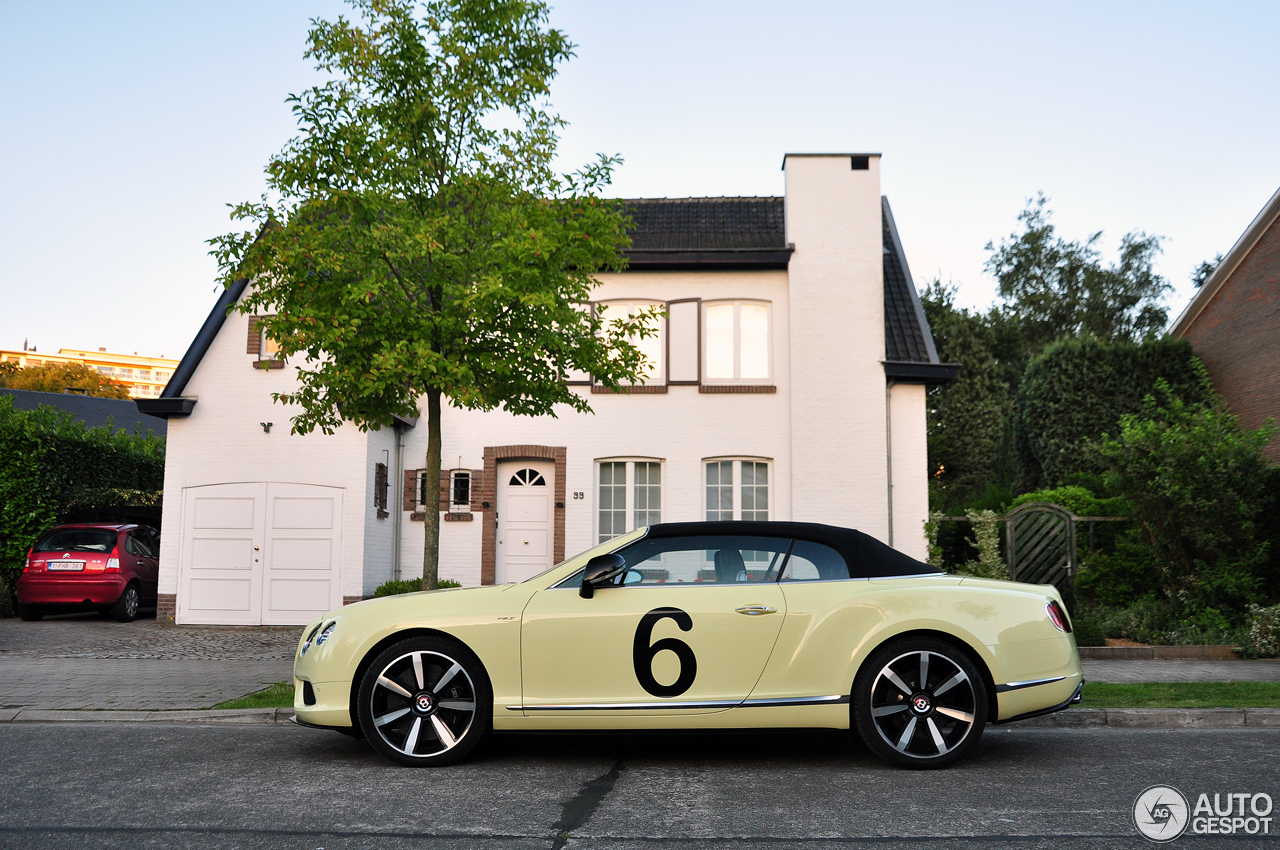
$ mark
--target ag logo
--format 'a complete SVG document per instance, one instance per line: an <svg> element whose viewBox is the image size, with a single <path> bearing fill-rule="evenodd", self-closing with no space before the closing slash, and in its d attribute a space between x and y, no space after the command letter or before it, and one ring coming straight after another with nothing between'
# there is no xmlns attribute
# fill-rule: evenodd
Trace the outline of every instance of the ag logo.
<svg viewBox="0 0 1280 850"><path fill-rule="evenodd" d="M1133 817L1135 825L1141 834L1148 839L1161 843L1171 841L1181 836L1187 829L1190 814L1187 801L1183 794L1174 787L1162 785L1154 785L1144 790L1134 802Z"/></svg>

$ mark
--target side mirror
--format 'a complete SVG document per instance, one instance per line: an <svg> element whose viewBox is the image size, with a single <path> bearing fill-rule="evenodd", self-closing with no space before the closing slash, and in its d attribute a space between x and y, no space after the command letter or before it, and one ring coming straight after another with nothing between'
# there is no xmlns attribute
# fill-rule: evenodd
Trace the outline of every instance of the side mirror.
<svg viewBox="0 0 1280 850"><path fill-rule="evenodd" d="M593 557L587 564L583 571L580 592L581 598L593 598L595 589L611 582L626 570L626 561L621 555L614 553Z"/></svg>

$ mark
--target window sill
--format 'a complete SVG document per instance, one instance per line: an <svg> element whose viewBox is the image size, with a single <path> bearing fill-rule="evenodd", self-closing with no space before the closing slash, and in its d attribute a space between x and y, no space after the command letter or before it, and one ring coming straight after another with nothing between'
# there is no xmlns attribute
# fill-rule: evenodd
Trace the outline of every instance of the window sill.
<svg viewBox="0 0 1280 850"><path fill-rule="evenodd" d="M710 394L776 394L777 390L776 385L715 384L703 384L699 386L699 393Z"/></svg>
<svg viewBox="0 0 1280 850"><path fill-rule="evenodd" d="M593 385L591 389L593 394L665 394L669 391L665 384L660 384L656 385L639 385L622 387L615 391L607 387L599 385Z"/></svg>
<svg viewBox="0 0 1280 850"><path fill-rule="evenodd" d="M376 514L377 519L381 520L389 517L391 515L385 510L381 509L377 509Z"/></svg>
<svg viewBox="0 0 1280 850"><path fill-rule="evenodd" d="M253 368L265 370L280 369L285 366L285 362L280 360L255 360L253 363Z"/></svg>
<svg viewBox="0 0 1280 850"><path fill-rule="evenodd" d="M473 521L473 514L469 512L446 512L443 517L446 522L469 522Z"/></svg>

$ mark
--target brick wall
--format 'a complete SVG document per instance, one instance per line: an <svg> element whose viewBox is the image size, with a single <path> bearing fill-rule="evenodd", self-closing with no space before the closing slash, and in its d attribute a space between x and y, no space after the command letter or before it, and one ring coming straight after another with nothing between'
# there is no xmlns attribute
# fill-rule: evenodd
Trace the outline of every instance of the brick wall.
<svg viewBox="0 0 1280 850"><path fill-rule="evenodd" d="M473 486L473 509L479 492L479 501L496 505L496 466L501 461L524 459L552 460L555 466L553 535L553 564L565 559L565 513L567 448L532 445L510 445L484 448L484 467L481 487ZM486 510L484 514L481 560L481 585L493 585L496 580L496 550L497 526L494 510Z"/></svg>
<svg viewBox="0 0 1280 850"><path fill-rule="evenodd" d="M1215 387L1224 397L1229 408L1246 428L1257 428L1280 411L1280 217L1276 218L1219 289L1184 334L1206 366ZM1267 456L1273 462L1280 462L1280 438L1273 438L1267 449Z"/></svg>
<svg viewBox="0 0 1280 850"><path fill-rule="evenodd" d="M158 594L156 619L158 623L173 624L175 619L176 609L176 594Z"/></svg>

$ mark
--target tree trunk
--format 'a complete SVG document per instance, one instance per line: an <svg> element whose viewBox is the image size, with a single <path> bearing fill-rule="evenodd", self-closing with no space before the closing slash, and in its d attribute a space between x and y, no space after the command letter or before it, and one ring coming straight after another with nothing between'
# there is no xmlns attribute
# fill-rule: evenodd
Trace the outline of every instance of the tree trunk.
<svg viewBox="0 0 1280 850"><path fill-rule="evenodd" d="M436 590L438 585L440 513L439 508L439 484L442 464L441 407L441 394L439 390L429 389L427 395L428 440L423 483L423 502L425 533L425 542L423 560L423 590Z"/></svg>

